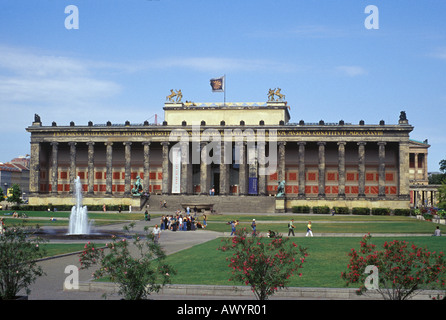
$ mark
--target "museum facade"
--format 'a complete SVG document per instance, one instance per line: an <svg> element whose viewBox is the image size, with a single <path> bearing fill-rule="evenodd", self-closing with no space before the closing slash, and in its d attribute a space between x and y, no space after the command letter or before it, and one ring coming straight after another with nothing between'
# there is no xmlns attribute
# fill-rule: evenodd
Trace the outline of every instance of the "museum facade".
<svg viewBox="0 0 446 320"><path fill-rule="evenodd" d="M164 106L164 122L159 124L133 124L128 121L123 124L97 124L77 125L73 123L63 126L53 123L45 127L37 114L27 130L31 135L30 194L28 203L38 205L50 203L54 205L71 203L74 178L79 177L83 187L85 204L121 204L142 207L148 204L153 207L159 206L159 201L166 200L171 208L203 203L211 204L218 212L279 212L299 205L383 208L408 208L418 201L435 202L434 193L420 188L427 185L427 141L421 143L409 139L413 127L409 123L404 112L395 116L396 124L367 124L363 121L353 124L345 122L327 123L322 120L316 123L302 121L291 123L288 102L272 100L260 103L201 103L168 101ZM284 183L283 203L278 208L276 195L280 182ZM141 190L135 189L136 183L141 184Z"/></svg>

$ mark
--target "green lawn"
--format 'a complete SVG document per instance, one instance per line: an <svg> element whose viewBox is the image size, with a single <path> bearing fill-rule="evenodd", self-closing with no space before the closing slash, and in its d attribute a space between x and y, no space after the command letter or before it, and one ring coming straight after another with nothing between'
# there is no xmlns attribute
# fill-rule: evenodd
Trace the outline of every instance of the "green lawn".
<svg viewBox="0 0 446 320"><path fill-rule="evenodd" d="M343 287L344 283L340 278L341 271L346 271L349 258L347 255L351 248L359 248L360 237L356 238L328 237L319 238L315 237L311 238L299 237L294 240L299 245L308 249L308 256L302 270L302 278L296 275L292 277L289 286L308 287ZM217 239L193 247L171 255L167 258L167 262L173 265L177 270L177 275L172 277L172 283L177 284L229 285L239 285L241 284L228 282L231 272L225 259L233 253L225 253L216 249L221 245L221 239ZM446 237L432 237L402 237L386 238L378 237L372 238L373 242L380 247L386 241L397 239L406 241L427 248L432 251L443 251L446 247Z"/></svg>

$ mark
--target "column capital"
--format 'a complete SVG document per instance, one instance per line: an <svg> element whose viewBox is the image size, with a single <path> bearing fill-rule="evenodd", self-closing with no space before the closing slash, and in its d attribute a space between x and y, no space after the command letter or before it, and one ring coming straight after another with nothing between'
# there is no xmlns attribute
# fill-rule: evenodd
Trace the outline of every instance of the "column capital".
<svg viewBox="0 0 446 320"><path fill-rule="evenodd" d="M377 142L377 145L382 146L384 146L388 143L386 142Z"/></svg>
<svg viewBox="0 0 446 320"><path fill-rule="evenodd" d="M146 142L142 142L142 145L146 146L145 145L151 146L149 145L151 145L151 141L144 141Z"/></svg>
<svg viewBox="0 0 446 320"><path fill-rule="evenodd" d="M50 145L53 146L58 146L59 142L50 142Z"/></svg>
<svg viewBox="0 0 446 320"><path fill-rule="evenodd" d="M322 142L320 141L316 143L320 146L325 146L326 144L326 142Z"/></svg>
<svg viewBox="0 0 446 320"><path fill-rule="evenodd" d="M108 146L112 146L113 144L113 142L105 142L104 145Z"/></svg>
<svg viewBox="0 0 446 320"><path fill-rule="evenodd" d="M347 142L343 141L337 142L337 145L340 146L342 145L345 146Z"/></svg>
<svg viewBox="0 0 446 320"><path fill-rule="evenodd" d="M77 142L68 142L68 145L71 146L76 146L77 144Z"/></svg>
<svg viewBox="0 0 446 320"><path fill-rule="evenodd" d="M87 144L86 142L87 146L94 146L95 144L95 142L87 142Z"/></svg>
<svg viewBox="0 0 446 320"><path fill-rule="evenodd" d="M367 142L361 141L356 143L358 144L356 145L360 146L364 146L368 143Z"/></svg>
<svg viewBox="0 0 446 320"><path fill-rule="evenodd" d="M132 145L132 142L130 142L126 141L128 142L123 142L123 144L124 146L128 146Z"/></svg>
<svg viewBox="0 0 446 320"><path fill-rule="evenodd" d="M301 142L295 142L300 146L305 146L306 144L306 142L299 141Z"/></svg>

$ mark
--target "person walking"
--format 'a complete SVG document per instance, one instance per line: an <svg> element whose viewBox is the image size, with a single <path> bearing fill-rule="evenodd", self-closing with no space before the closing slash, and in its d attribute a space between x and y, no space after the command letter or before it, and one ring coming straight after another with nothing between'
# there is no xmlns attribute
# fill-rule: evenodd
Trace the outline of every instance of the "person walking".
<svg viewBox="0 0 446 320"><path fill-rule="evenodd" d="M307 227L307 231L306 236L311 235L311 237L313 237L312 228L311 220L310 222L309 220Z"/></svg>
<svg viewBox="0 0 446 320"><path fill-rule="evenodd" d="M252 229L252 236L255 237L256 235L256 221L254 218L251 225Z"/></svg>
<svg viewBox="0 0 446 320"><path fill-rule="evenodd" d="M231 236L235 235L236 231L236 227L238 224L238 220L234 221L231 222L231 227L232 231L231 232Z"/></svg>
<svg viewBox="0 0 446 320"><path fill-rule="evenodd" d="M295 236L294 229L295 228L294 223L294 219L291 219L291 220L288 225L288 236L290 236L291 232L293 236Z"/></svg>
<svg viewBox="0 0 446 320"><path fill-rule="evenodd" d="M158 244L160 237L161 231L158 225L159 224L156 224L152 231L152 233L154 236L154 241L157 245Z"/></svg>

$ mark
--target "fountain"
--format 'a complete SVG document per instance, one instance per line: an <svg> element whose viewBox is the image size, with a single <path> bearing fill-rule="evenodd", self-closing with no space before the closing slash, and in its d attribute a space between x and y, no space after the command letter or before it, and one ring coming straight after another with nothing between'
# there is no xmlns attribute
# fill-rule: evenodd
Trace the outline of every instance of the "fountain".
<svg viewBox="0 0 446 320"><path fill-rule="evenodd" d="M76 202L75 206L73 206L71 212L69 221L69 225L68 234L71 235L85 235L90 233L90 225L88 221L88 213L87 206L82 206L82 186L80 182L80 177L78 176L74 182L74 195Z"/></svg>

